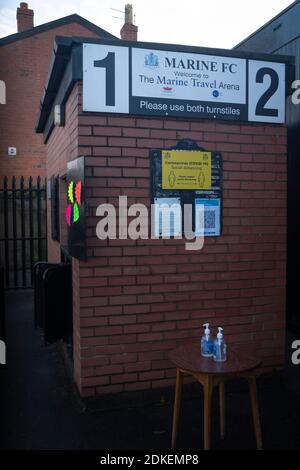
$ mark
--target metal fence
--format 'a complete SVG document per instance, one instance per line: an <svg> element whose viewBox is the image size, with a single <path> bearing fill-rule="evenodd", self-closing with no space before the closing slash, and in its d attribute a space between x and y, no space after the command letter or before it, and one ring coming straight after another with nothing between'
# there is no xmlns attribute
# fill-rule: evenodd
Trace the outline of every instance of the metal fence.
<svg viewBox="0 0 300 470"><path fill-rule="evenodd" d="M4 266L5 276L5 283L6 289L31 288L33 281L33 268L35 261L47 261L47 227L46 180L38 177L34 181L31 176L27 181L23 177L19 178L14 177L10 178L4 177L0 190L0 265Z"/></svg>

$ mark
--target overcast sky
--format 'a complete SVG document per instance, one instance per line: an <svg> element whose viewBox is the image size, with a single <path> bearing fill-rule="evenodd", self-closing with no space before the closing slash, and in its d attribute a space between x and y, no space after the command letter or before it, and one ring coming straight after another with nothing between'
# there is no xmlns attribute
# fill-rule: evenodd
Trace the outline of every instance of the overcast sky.
<svg viewBox="0 0 300 470"><path fill-rule="evenodd" d="M132 3L137 24L139 28L138 38L142 41L162 42L210 47L231 48L293 2L289 0L205 0L172 0L166 1L156 0L28 0L29 5L34 11L34 26L74 13L78 14L118 37L120 29L123 24L123 19L113 18L116 16L125 18L122 14L111 9L124 10L125 3ZM16 32L16 9L20 2L19 0L0 0L0 38Z"/></svg>

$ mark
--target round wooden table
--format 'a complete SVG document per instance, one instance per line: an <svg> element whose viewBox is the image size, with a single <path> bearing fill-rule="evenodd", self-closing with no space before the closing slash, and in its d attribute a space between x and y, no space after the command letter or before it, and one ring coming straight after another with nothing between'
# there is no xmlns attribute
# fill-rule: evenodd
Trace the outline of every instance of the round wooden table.
<svg viewBox="0 0 300 470"><path fill-rule="evenodd" d="M221 438L225 437L225 381L232 379L243 378L248 381L249 387L253 419L257 448L262 450L262 443L260 422L257 395L255 370L261 363L261 359L256 355L254 351L243 345L229 346L227 361L222 363L215 362L212 358L206 358L201 356L200 341L182 345L170 353L170 359L177 369L172 432L172 450L176 446L183 377L184 374L192 375L203 387L204 399L204 450L210 449L211 427L211 404L213 387L219 385L220 417L220 430Z"/></svg>

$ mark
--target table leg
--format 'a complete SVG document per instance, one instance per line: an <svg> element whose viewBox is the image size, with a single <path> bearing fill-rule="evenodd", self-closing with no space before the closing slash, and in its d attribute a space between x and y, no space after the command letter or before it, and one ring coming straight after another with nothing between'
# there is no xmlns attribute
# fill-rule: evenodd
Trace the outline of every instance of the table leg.
<svg viewBox="0 0 300 470"><path fill-rule="evenodd" d="M251 403L253 419L255 433L257 448L259 450L263 449L262 448L262 441L261 430L259 412L257 395L256 380L255 376L250 376L252 377L248 377L248 382L249 386Z"/></svg>
<svg viewBox="0 0 300 470"><path fill-rule="evenodd" d="M178 369L177 368L176 381L175 394L175 398L173 414L172 436L172 440L171 447L173 449L175 449L176 445L178 429L179 416L180 410L181 397L182 391L183 373Z"/></svg>
<svg viewBox="0 0 300 470"><path fill-rule="evenodd" d="M220 431L221 439L224 439L225 435L225 422L226 424L225 417L225 383L223 382L222 381L219 385L219 393L220 413Z"/></svg>
<svg viewBox="0 0 300 470"><path fill-rule="evenodd" d="M211 412L212 390L212 381L211 379L208 375L203 383L204 401L204 450L209 450L210 448L211 434Z"/></svg>

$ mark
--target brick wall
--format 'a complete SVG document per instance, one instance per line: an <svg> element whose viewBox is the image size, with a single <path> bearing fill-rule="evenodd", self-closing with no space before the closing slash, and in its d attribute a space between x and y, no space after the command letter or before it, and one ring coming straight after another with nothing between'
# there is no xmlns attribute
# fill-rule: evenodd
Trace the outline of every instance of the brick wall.
<svg viewBox="0 0 300 470"><path fill-rule="evenodd" d="M40 100L42 96L47 75L55 37L56 35L71 36L100 37L77 23L73 23L46 31L22 40L16 41L0 47L0 79L5 81L7 98L6 105L0 105L0 178L4 176L30 176L45 175L45 148L41 134L35 134L35 127L37 120ZM8 157L7 152L8 147L17 147L17 157Z"/></svg>
<svg viewBox="0 0 300 470"><path fill-rule="evenodd" d="M228 342L253 342L264 358L264 367L282 365L284 358L285 313L286 202L286 130L283 126L166 119L153 119L81 113L81 87L77 85L68 101L66 129L55 129L48 144L48 175L66 172L66 160L85 154L87 167L86 196L93 213L87 220L88 262L74 261L74 304L75 378L82 396L167 386L174 384L174 369L168 360L168 352L182 341L202 336L202 323L209 320L214 331L221 324L224 328ZM119 195L128 195L128 203L141 202L150 205L150 172L149 149L168 148L184 137L193 139L206 149L220 151L223 157L224 173L223 212L223 233L221 237L206 238L204 248L198 252L185 251L184 240L121 240L101 241L97 239L95 231L98 220L95 216L96 207L103 202L117 203ZM50 260L55 260L59 251L58 243L49 242Z"/></svg>

